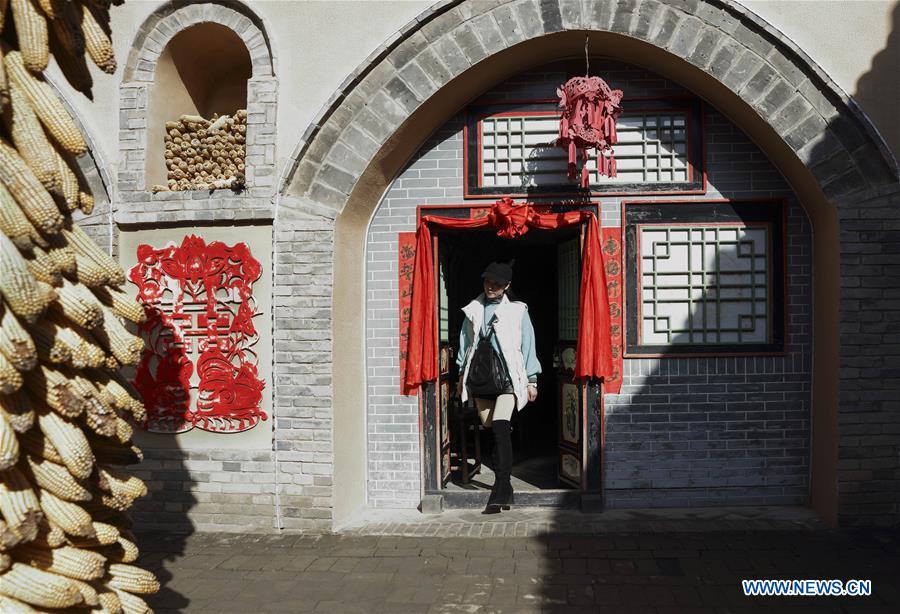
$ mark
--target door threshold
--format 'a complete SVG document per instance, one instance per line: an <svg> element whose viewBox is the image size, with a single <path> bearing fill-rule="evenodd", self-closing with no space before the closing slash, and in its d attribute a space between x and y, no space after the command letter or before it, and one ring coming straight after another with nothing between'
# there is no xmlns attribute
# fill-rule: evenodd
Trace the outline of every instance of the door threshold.
<svg viewBox="0 0 900 614"><path fill-rule="evenodd" d="M562 509L581 509L583 492L579 490L560 489L552 490L528 491L518 491L514 493L516 507L536 507ZM440 498L440 508L445 509L482 509L486 504L490 493L486 490L459 491L453 490L438 490L436 491L425 491L426 499L430 499L432 505L437 504L436 499Z"/></svg>

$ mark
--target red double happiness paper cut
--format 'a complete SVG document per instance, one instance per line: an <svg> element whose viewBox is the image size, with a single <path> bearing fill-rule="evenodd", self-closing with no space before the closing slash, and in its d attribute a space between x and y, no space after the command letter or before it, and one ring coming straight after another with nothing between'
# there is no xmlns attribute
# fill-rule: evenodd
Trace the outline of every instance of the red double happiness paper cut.
<svg viewBox="0 0 900 614"><path fill-rule="evenodd" d="M261 276L260 263L252 256L246 243L238 243L230 247L220 242L207 243L200 237L189 235L177 246L172 243L162 249L141 243L137 251L138 264L129 271L129 279L138 286L138 298L149 317L139 330L146 344L134 384L143 397L147 411L146 429L156 432L178 433L197 428L214 432L236 432L248 430L267 418L261 407L264 384L258 373L257 356L252 347L259 339L252 318L258 314L251 287Z"/></svg>

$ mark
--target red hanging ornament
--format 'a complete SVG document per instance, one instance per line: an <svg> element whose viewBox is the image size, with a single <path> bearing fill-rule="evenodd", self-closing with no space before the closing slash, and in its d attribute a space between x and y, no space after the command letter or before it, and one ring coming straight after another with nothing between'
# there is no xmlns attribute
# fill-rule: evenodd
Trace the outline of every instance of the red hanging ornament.
<svg viewBox="0 0 900 614"><path fill-rule="evenodd" d="M577 153L581 153L584 163L588 161L588 149L596 149L598 157L598 170L600 174L612 177L616 177L616 166L611 145L617 144L616 121L622 110L620 104L623 94L621 90L611 90L604 80L599 77L573 77L557 89L562 113L560 121L560 131L557 145L568 151L568 177L574 181L577 170ZM589 173L586 167L582 167L580 187L587 188L589 184Z"/></svg>

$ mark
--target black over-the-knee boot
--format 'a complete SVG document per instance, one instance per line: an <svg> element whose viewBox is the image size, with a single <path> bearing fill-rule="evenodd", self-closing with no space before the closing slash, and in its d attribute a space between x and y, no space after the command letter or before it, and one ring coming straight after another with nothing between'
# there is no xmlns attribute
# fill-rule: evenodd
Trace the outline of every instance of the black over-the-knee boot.
<svg viewBox="0 0 900 614"><path fill-rule="evenodd" d="M491 426L494 438L494 465L495 479L487 505L483 513L490 514L499 513L501 509L508 509L513 502L513 490L511 485L512 449L510 430L510 422L506 420L493 420Z"/></svg>

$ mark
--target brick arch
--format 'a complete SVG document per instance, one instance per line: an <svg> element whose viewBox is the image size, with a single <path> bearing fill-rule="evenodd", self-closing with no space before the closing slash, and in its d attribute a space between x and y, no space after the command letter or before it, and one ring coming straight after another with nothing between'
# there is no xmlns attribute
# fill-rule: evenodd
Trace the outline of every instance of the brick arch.
<svg viewBox="0 0 900 614"><path fill-rule="evenodd" d="M254 77L275 77L275 60L267 33L261 18L242 2L230 1L215 2L190 4L185 6L181 3L169 2L154 11L140 27L130 50L123 74L123 82L152 82L155 68L160 55L173 37L180 32L194 25L205 23L215 23L230 28L242 39L250 54Z"/></svg>
<svg viewBox="0 0 900 614"><path fill-rule="evenodd" d="M809 57L781 33L733 0L625 0L621 2L581 2L574 0L479 1L457 0L422 14L395 41L376 50L335 92L296 147L279 187L283 193L342 208L365 167L393 133L434 94L485 59L538 38L562 32L604 32L639 41L678 56L709 75L747 103L795 153L827 193L839 194L897 181L898 165L870 120ZM358 155L348 161L347 149ZM491 11L478 11L492 5Z"/></svg>
<svg viewBox="0 0 900 614"><path fill-rule="evenodd" d="M866 261L870 240L891 241L881 225L845 224L866 217L862 209L888 210L900 201L897 163L868 118L799 48L762 20L732 0L629 0L599 2L572 0L460 0L445 2L417 18L345 80L301 138L279 182L277 258L314 262L331 270L325 281L276 304L276 319L301 318L323 292L330 293L330 312L317 315L310 329L330 329L329 372L311 407L331 406L332 420L310 436L330 439L335 445L332 520L337 525L365 502L365 362L364 299L366 226L388 186L429 135L478 94L509 76L543 62L582 55L586 32L596 53L648 67L705 98L754 140L789 181L807 212L814 229L813 269L815 361L813 367L811 506L832 524L895 522L900 512L890 498L900 483L896 477L878 482L876 502L852 473L853 468L884 476L885 463L898 470L897 451L880 445L880 458L845 469L838 467L838 455L861 445L879 445L838 426L861 405L885 424L897 422L890 409L891 381L865 393L858 380L859 365L873 357L858 332L887 332L869 323L900 317L889 293L873 289L884 304L841 301L844 296L869 296L856 290L860 277L900 276L900 263L887 257ZM276 355L311 337L302 331L274 348ZM312 379L292 375L287 363L283 382L289 386L307 386ZM302 502L286 497L285 509L302 515ZM898 357L886 357L879 365L888 373ZM328 258L321 256L323 240L330 244Z"/></svg>

